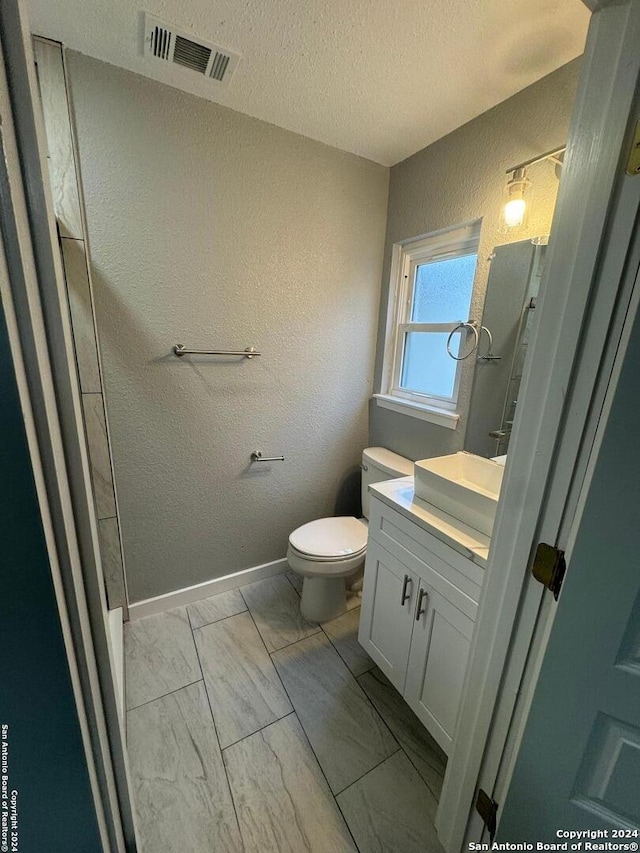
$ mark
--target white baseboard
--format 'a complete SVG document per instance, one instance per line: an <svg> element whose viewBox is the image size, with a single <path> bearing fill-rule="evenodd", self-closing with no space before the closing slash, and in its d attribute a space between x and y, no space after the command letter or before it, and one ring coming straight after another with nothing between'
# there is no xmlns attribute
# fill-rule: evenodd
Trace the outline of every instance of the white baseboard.
<svg viewBox="0 0 640 853"><path fill-rule="evenodd" d="M277 560L218 578L138 602L130 603L129 608L129 620L134 620L159 613L172 608L196 602L204 598L249 584L255 581L287 571L289 567L286 558Z"/></svg>

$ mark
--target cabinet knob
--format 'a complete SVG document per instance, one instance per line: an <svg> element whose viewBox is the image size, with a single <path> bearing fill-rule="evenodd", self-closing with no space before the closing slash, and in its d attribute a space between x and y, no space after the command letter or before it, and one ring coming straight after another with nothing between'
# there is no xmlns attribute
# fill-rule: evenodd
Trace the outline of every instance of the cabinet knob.
<svg viewBox="0 0 640 853"><path fill-rule="evenodd" d="M402 591L401 602L401 606L404 606L407 600L409 600L411 596L411 591L407 591L409 584L412 584L412 579L409 575L405 574L404 579Z"/></svg>
<svg viewBox="0 0 640 853"><path fill-rule="evenodd" d="M421 589L419 593L417 604L415 621L419 621L421 617L426 611L426 604L423 608L423 601L428 598L428 593L425 589Z"/></svg>

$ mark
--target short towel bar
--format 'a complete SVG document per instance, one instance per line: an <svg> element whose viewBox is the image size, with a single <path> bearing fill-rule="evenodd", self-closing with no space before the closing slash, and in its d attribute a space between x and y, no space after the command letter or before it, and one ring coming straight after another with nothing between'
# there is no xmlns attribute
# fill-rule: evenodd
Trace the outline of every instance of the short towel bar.
<svg viewBox="0 0 640 853"><path fill-rule="evenodd" d="M261 451L253 451L251 454L251 458L252 462L263 462L284 461L285 459L284 455L279 456L269 457L264 457Z"/></svg>
<svg viewBox="0 0 640 853"><path fill-rule="evenodd" d="M198 350L185 348L184 344L176 344L173 348L174 353L177 357L181 357L185 355L202 355L225 356L235 356L244 357L249 359L262 354L253 347L248 347L241 351L215 350Z"/></svg>

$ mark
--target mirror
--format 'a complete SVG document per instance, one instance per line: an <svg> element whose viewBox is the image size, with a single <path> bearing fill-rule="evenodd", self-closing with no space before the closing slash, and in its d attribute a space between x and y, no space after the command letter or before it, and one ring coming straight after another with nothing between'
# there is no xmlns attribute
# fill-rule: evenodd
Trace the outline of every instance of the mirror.
<svg viewBox="0 0 640 853"><path fill-rule="evenodd" d="M535 314L535 307L547 248L539 238L496 247L493 254L484 307L482 325L490 330L493 340L490 352L486 333L482 336L477 357L464 449L479 456L492 457L507 454L528 343Z"/></svg>

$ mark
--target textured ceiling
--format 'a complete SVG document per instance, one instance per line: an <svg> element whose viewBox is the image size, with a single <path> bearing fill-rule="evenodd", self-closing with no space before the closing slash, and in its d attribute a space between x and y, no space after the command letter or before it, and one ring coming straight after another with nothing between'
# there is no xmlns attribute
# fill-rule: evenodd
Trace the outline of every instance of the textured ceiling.
<svg viewBox="0 0 640 853"><path fill-rule="evenodd" d="M581 0L308 0L28 0L33 32L61 41L72 49L164 82L255 117L389 166L412 154L571 60L583 51L589 13ZM176 26L243 55L243 59L228 87L221 88L194 73L167 66L142 54L142 9Z"/></svg>

